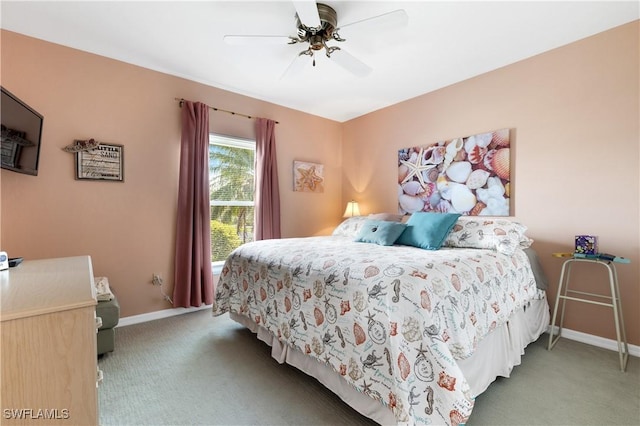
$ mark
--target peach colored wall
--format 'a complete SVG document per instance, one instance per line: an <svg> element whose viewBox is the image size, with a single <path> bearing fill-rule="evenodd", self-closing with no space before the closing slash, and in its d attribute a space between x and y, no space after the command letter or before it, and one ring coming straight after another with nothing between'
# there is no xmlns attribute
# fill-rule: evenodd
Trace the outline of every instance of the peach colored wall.
<svg viewBox="0 0 640 426"><path fill-rule="evenodd" d="M283 214L284 237L325 234L339 221L345 203L352 198L359 200L363 214L396 210L395 169L398 148L505 127L516 129L513 137L514 216L528 225L552 285L548 295L553 299L561 262L550 257L551 252L572 250L574 234L598 234L602 249L630 258L633 264L618 266L629 342L640 345L639 283L640 195L638 26L636 22L342 124L207 86L2 30L2 84L45 116L40 176L34 178L5 171L0 173L0 239L2 249L29 259L91 254L96 275L108 275L120 298L123 317L170 307L149 283L152 273L161 273L171 291L175 209L180 129L176 96L252 115L276 119ZM74 181L73 156L59 150L76 138L91 138L125 145L125 183ZM569 309L566 327L613 339L611 313L604 308L577 304ZM293 159L322 162L325 166L326 190L324 194L295 193L290 189ZM211 112L212 131L252 138L252 120ZM598 270L586 268L573 274L588 288L602 287Z"/></svg>
<svg viewBox="0 0 640 426"><path fill-rule="evenodd" d="M512 139L512 175L515 193L512 208L516 218L527 225L551 283L549 298L554 301L562 261L551 257L551 252L572 252L575 234L598 235L601 250L629 258L632 264L617 266L629 343L640 344L640 223L639 78L639 25L637 21L620 27L480 76L349 121L344 126L343 160L344 164L343 203L352 198L360 201L365 213L397 210L397 151L402 148L508 127L515 130ZM568 306L565 326L578 331L615 339L611 308L573 303ZM604 268L587 265L573 270L573 276L585 289L606 290Z"/></svg>
<svg viewBox="0 0 640 426"><path fill-rule="evenodd" d="M1 247L11 255L32 259L91 254L95 276L107 276L118 295L123 317L170 308L150 282L153 272L165 278L165 289L170 295L173 285L173 263L180 135L180 110L174 98L183 98L254 116L266 117L279 121L276 131L281 197L283 237L295 237L325 233L340 221L343 207L341 200L341 124L230 92L2 30L2 84L44 116L43 137L39 175L34 177L1 170ZM60 149L76 139L89 139L124 145L125 183L77 181L74 174L74 156ZM292 192L292 163L294 159L324 163L326 191L322 194ZM211 110L210 120L212 131L223 134L254 138L253 120Z"/></svg>

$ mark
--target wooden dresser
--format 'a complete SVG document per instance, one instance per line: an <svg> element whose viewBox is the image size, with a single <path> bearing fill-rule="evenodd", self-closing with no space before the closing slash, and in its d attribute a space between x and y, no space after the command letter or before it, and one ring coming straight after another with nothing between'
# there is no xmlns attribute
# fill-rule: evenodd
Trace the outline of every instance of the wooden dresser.
<svg viewBox="0 0 640 426"><path fill-rule="evenodd" d="M98 425L97 384L101 375L97 368L96 325L95 309L96 301L91 260L89 256L75 257L27 261L14 268L0 272L1 300L0 318L1 346L0 358L1 366L0 423L8 425L26 424L51 425L63 424L84 425Z"/></svg>

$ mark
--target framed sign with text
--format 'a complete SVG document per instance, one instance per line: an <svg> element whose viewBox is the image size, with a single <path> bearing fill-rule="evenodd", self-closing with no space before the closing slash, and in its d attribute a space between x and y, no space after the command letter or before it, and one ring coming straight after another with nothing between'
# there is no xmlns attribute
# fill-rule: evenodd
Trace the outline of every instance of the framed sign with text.
<svg viewBox="0 0 640 426"><path fill-rule="evenodd" d="M123 145L100 143L97 147L89 150L76 152L76 179L81 180L87 179L89 180L124 181L124 168Z"/></svg>

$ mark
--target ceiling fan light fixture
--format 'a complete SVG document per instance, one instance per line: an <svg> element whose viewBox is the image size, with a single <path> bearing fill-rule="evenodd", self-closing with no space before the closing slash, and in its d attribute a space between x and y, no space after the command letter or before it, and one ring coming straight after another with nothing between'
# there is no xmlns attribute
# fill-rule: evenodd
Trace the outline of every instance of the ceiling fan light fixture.
<svg viewBox="0 0 640 426"><path fill-rule="evenodd" d="M330 47L326 44L328 40L345 41L335 31L337 24L337 14L335 10L326 4L321 3L317 3L317 8L320 24L318 27L307 27L296 13L297 30L298 40L290 42L292 44L299 42L309 42L309 50L300 53L303 54L313 56L313 51L325 49L328 58L337 47Z"/></svg>
<svg viewBox="0 0 640 426"><path fill-rule="evenodd" d="M336 46L332 46L330 47L325 45L326 52L326 56L329 58L330 58L332 53L337 50L341 50L340 47Z"/></svg>
<svg viewBox="0 0 640 426"><path fill-rule="evenodd" d="M325 41L321 35L313 35L315 36L309 37L310 48L314 50L319 50L325 47Z"/></svg>

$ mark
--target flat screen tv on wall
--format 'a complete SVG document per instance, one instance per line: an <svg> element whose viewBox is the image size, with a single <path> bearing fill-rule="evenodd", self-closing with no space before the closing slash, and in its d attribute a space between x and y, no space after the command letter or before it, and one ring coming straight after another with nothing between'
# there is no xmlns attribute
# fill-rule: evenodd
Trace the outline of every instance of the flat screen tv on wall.
<svg viewBox="0 0 640 426"><path fill-rule="evenodd" d="M38 169L43 121L43 116L23 102L3 87L0 87L1 91L0 116L1 120L1 137L0 141L1 153L1 168L34 176L38 174Z"/></svg>

